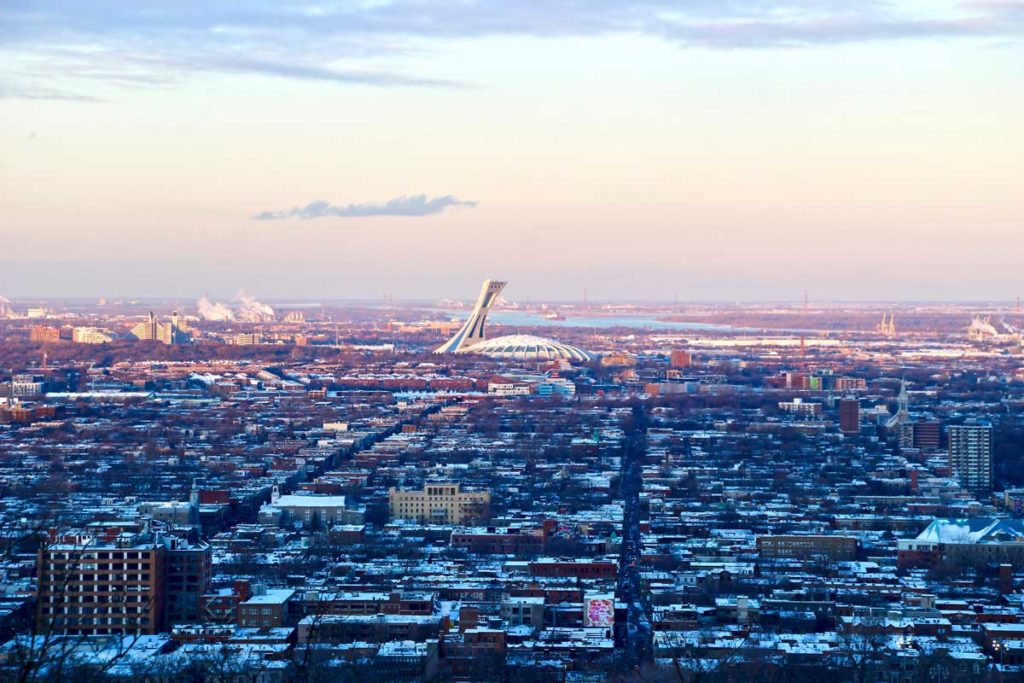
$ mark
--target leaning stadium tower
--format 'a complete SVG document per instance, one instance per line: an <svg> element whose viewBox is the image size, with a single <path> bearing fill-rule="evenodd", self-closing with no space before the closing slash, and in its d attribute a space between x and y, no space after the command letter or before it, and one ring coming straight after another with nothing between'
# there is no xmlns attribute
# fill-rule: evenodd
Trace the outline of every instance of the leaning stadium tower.
<svg viewBox="0 0 1024 683"><path fill-rule="evenodd" d="M483 282L481 291L470 317L455 335L445 343L435 349L435 353L458 353L474 345L486 340L485 326L486 318L491 307L507 283L502 281L488 279Z"/></svg>

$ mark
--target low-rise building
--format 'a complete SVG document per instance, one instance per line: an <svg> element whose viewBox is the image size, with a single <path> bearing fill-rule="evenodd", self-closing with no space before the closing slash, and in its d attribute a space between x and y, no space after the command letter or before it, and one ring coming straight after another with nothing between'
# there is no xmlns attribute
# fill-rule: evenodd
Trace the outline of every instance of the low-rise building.
<svg viewBox="0 0 1024 683"><path fill-rule="evenodd" d="M405 491L392 487L389 491L389 511L392 519L414 519L422 522L457 525L486 519L489 515L490 493L486 491L462 491L458 483L426 483L421 491Z"/></svg>

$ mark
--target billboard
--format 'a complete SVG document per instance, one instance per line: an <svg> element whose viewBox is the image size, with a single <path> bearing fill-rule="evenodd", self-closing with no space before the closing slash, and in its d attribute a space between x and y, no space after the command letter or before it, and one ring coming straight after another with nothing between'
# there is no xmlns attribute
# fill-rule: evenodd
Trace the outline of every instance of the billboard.
<svg viewBox="0 0 1024 683"><path fill-rule="evenodd" d="M614 623L615 607L613 594L587 594L584 599L584 627L590 627L611 628Z"/></svg>

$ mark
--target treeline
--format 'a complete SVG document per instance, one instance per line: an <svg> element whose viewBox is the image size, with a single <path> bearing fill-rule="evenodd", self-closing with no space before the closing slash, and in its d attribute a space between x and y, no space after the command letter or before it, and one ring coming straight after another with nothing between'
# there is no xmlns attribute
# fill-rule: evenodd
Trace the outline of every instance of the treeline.
<svg viewBox="0 0 1024 683"><path fill-rule="evenodd" d="M997 423L994 433L994 445L993 456L994 478L998 488L1013 488L1024 484L1024 417L1015 416L1011 418L1005 418Z"/></svg>
<svg viewBox="0 0 1024 683"><path fill-rule="evenodd" d="M155 361L160 362L200 362L214 360L248 360L263 363L291 362L318 359L341 362L348 358L354 359L361 354L343 349L315 346L269 345L232 345L217 343L205 343L170 345L152 341L116 341L105 344L83 344L68 342L48 344L30 342L9 341L0 343L0 368L7 371L41 366L44 350L50 367L65 365L91 365L107 367L119 362Z"/></svg>

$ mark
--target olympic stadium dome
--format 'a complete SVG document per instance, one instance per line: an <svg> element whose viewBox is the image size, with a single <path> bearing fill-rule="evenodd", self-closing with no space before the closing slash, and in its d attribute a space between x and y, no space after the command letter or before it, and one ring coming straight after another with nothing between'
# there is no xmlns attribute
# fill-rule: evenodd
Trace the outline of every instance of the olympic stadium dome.
<svg viewBox="0 0 1024 683"><path fill-rule="evenodd" d="M493 358L538 361L559 359L578 362L589 362L592 358L591 354L571 345L563 344L554 340L530 335L509 335L486 340L464 349L461 352L483 355Z"/></svg>

